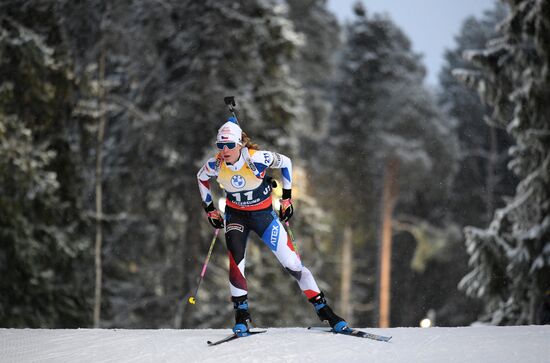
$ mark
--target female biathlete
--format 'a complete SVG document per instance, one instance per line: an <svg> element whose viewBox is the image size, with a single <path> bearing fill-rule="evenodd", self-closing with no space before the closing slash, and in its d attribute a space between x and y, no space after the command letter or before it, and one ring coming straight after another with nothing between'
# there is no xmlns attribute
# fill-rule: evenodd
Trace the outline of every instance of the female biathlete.
<svg viewBox="0 0 550 363"><path fill-rule="evenodd" d="M342 318L336 315L328 305L311 272L303 264L281 222L287 222L294 213L291 198L292 176L292 165L289 157L274 152L259 150L257 145L253 144L237 123L235 118L231 117L228 121L220 127L217 134L216 145L220 151L201 168L197 175L202 202L210 223L215 228L221 229L225 227L225 235L229 259L229 274L230 290L235 311L235 324L233 331L240 336L248 335L251 318L248 308L247 293L247 283L244 275L247 238L250 231L257 233L283 266L297 281L302 291L313 305L321 321L327 321L336 332L343 330L348 325ZM281 169L283 193L279 215L274 212L271 199L272 186L265 173L268 167ZM225 220L213 204L209 181L214 176L226 192Z"/></svg>

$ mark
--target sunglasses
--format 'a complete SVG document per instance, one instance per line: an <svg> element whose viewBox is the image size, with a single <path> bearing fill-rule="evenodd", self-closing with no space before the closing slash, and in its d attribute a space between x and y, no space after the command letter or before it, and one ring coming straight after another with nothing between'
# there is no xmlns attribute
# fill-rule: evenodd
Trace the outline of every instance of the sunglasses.
<svg viewBox="0 0 550 363"><path fill-rule="evenodd" d="M224 147L226 147L230 150L234 149L237 145L237 143L235 142L218 142L217 141L216 146L219 150L223 150Z"/></svg>

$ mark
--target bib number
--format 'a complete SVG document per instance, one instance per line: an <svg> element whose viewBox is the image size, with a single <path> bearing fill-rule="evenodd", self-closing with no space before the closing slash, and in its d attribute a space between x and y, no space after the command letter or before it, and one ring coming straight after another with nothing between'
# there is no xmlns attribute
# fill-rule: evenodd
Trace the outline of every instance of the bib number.
<svg viewBox="0 0 550 363"><path fill-rule="evenodd" d="M239 193L232 193L233 196L237 202L243 202L241 194L244 194L245 198L246 196L246 201L252 201L253 199L253 191L247 191L249 192Z"/></svg>

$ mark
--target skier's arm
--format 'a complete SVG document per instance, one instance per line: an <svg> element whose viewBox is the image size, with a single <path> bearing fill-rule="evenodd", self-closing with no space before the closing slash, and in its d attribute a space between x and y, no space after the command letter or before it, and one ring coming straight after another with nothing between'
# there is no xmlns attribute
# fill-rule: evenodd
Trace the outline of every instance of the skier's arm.
<svg viewBox="0 0 550 363"><path fill-rule="evenodd" d="M204 208L205 207L212 203L211 189L209 180L213 177L217 176L216 158L210 158L202 167L197 174L197 179L200 193Z"/></svg>
<svg viewBox="0 0 550 363"><path fill-rule="evenodd" d="M282 180L283 184L282 189L283 187L283 192L282 199L291 199L292 177L292 163L290 158L282 154L277 153L273 153L273 159L272 163L270 167L275 168L281 169Z"/></svg>
<svg viewBox="0 0 550 363"><path fill-rule="evenodd" d="M197 178L202 201L206 213L207 213L210 224L215 228L224 228L224 219L214 205L212 198L209 179L218 175L217 158L210 158L207 162L199 171L197 174Z"/></svg>
<svg viewBox="0 0 550 363"><path fill-rule="evenodd" d="M283 192L280 206L279 215L283 222L287 222L293 215L293 208L291 199L292 177L292 161L286 156L278 153L266 151L260 151L255 153L253 159L255 165L261 173L268 167L279 169L281 169L283 184Z"/></svg>
<svg viewBox="0 0 550 363"><path fill-rule="evenodd" d="M277 169L281 169L282 178L283 186L282 184L283 192L283 199L290 198L290 191L292 187L292 164L291 159L284 155L275 152L265 151L258 151L253 155L252 160L254 164L260 173L264 171L269 167ZM286 189L288 195L288 196L284 194Z"/></svg>

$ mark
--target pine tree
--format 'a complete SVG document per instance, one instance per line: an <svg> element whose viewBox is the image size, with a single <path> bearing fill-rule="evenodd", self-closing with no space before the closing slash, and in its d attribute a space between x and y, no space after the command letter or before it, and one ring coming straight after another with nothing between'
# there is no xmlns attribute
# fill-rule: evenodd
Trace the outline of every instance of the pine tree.
<svg viewBox="0 0 550 363"><path fill-rule="evenodd" d="M298 82L304 102L303 110L298 121L290 125L289 134L296 139L297 145L295 152L291 152L293 163L293 203L295 207L295 213L291 223L299 252L304 262L314 275L317 282L332 304L337 303L339 275L333 273L333 269L329 268L330 258L339 248L329 241L329 217L319 202L324 196L319 188L316 173L321 166L316 158L319 148L318 142L326 136L332 106L331 93L337 53L340 46L340 28L335 16L328 11L325 0L302 1L292 0L288 2L288 17L292 22L299 41L295 54L290 61L291 76ZM318 324L318 319L301 293L289 297L288 303L300 308L287 310L291 313L283 324L296 324L299 320L304 324ZM289 288L295 291L294 281ZM282 151L287 154L290 149Z"/></svg>
<svg viewBox="0 0 550 363"><path fill-rule="evenodd" d="M333 191L343 206L338 212L338 221L344 221L352 227L356 243L369 243L354 255L363 262L357 266L356 276L361 276L358 282L367 286L363 289L355 289L366 293L355 293L354 301L366 303L373 300L373 285L376 263L373 244L377 239L376 227L383 186L393 183L386 207L398 203L401 212L419 213L414 197L420 194L435 202L446 193L454 168L453 158L455 146L452 129L453 125L445 123L431 95L423 88L422 83L425 72L420 62L420 57L411 50L410 40L388 18L375 15L370 18L359 4L355 6L356 20L347 28L347 43L341 58L341 77L337 84L336 106L331 122L329 145L332 155L322 155L329 160L333 170L339 170L338 175L331 174L329 179L338 189ZM445 213L442 205L430 210L423 218L444 219ZM383 183L384 165L391 166L392 176ZM359 316L359 319L373 318L372 312ZM432 174L439 175L439 180L435 181L427 176ZM386 214L391 218L394 214L391 209ZM391 229L391 223L386 225Z"/></svg>
<svg viewBox="0 0 550 363"><path fill-rule="evenodd" d="M460 143L460 166L453 184L453 193L455 197L451 204L455 221L463 225L467 224L481 226L489 221L497 207L501 207L503 202L502 197L511 193L516 182L512 175L505 167L509 159L507 151L511 144L511 139L505 131L489 121L490 109L479 98L476 92L460 82L453 76L452 71L458 68L479 72L479 68L465 61L461 54L468 49L482 49L490 39L496 35L496 25L504 18L506 11L504 5L497 3L494 9L487 11L481 19L470 17L465 20L460 33L456 38L457 47L445 53L446 62L440 74L441 91L439 95L439 103L456 122Z"/></svg>
<svg viewBox="0 0 550 363"><path fill-rule="evenodd" d="M227 302L227 264L223 256L223 237L219 241L210 268L213 280L203 285L200 307L191 311L183 296L195 288L201 262L207 250L212 231L204 219L196 184L196 172L204 160L215 152L212 146L216 130L228 115L221 99L233 93L237 98L242 126L262 147L293 148L297 143L295 138L286 136L294 122L302 112L301 96L296 83L290 77L288 63L296 45L296 35L283 7L275 1L247 1L228 4L212 1L164 1L152 10L145 2L116 2L107 10L106 3L91 1L71 4L64 9L69 44L86 44L86 51L76 54L80 71L93 79L96 67L101 30L106 37L106 80L110 87L107 98L109 115L107 123L105 146L105 248L105 326L195 326L200 323L210 327L226 325L232 308ZM103 19L103 30L94 22L90 19ZM265 281L267 287L275 284Z"/></svg>
<svg viewBox="0 0 550 363"><path fill-rule="evenodd" d="M79 188L82 184L79 174L79 158L72 141L75 127L70 118L75 98L76 84L71 62L61 41L56 17L51 15L53 4L26 2L21 4L7 3L0 7L0 115L0 259L0 271L3 277L0 283L0 325L7 327L76 327L87 323L90 318L80 313L88 308L87 270L85 253L90 244L81 234L85 227L85 215L80 205Z"/></svg>
<svg viewBox="0 0 550 363"><path fill-rule="evenodd" d="M480 297L485 304L486 315L480 319L499 325L535 323L537 318L535 314L544 292L550 285L550 213L549 190L550 150L548 143L550 109L548 103L550 92L549 56L550 52L550 4L546 1L518 1L510 5L510 14L501 27L501 37L492 39L485 49L472 51L466 54L467 60L483 69L479 72L463 71L455 72L459 78L479 91L483 100L493 109L491 119L510 133L517 144L509 149L513 157L508 167L521 179L512 198L508 200L506 206L496 211L490 226L485 230L471 227L465 229L470 260L471 272L461 281L461 287L472 296Z"/></svg>
<svg viewBox="0 0 550 363"><path fill-rule="evenodd" d="M332 105L330 93L336 67L336 57L340 48L340 27L335 16L326 9L326 0L312 0L308 1L292 0L289 2L289 17L293 22L295 29L300 36L301 41L297 50L297 56L293 58L291 65L292 74L299 82L303 88L306 101L305 107L307 111L299 122L294 126L295 132L299 133L301 145L300 151L302 155L306 157L315 150L310 139L317 140L325 136L328 126L328 120Z"/></svg>
<svg viewBox="0 0 550 363"><path fill-rule="evenodd" d="M287 135L292 126L303 112L301 95L295 82L291 79L288 63L295 50L297 38L291 22L287 18L287 9L275 1L245 1L227 5L212 0L200 5L190 2L185 8L181 7L181 18L187 29L173 45L176 50L174 56L185 61L177 75L169 82L180 89L184 82L186 91L194 97L187 99L178 94L172 95L179 105L177 114L188 116L175 144L178 149L186 150L180 165L182 170L198 170L198 164L214 154L212 146L216 130L225 120L228 114L222 102L223 95L235 95L238 103L239 117L243 129L263 148L285 152L295 147L297 139ZM281 307L267 302L271 297L260 292L267 290L276 291L283 301L288 294L299 295L299 289L291 285L296 283L284 274L274 258L255 237L250 236L247 273L250 278L250 303L256 324L274 325L278 319L284 319L281 315ZM193 313L184 319L185 327L199 323L205 326L225 326L232 321L232 308L228 303L227 274L221 273L215 284L203 291L212 297L204 301L208 308L202 315ZM196 199L196 179L193 173L182 178L180 188L192 193L185 208L187 214L191 218L186 238L200 256L204 255L207 246L201 246L196 242L202 234L196 227L202 223L203 213ZM188 267L191 278L188 287L195 287L197 270ZM186 41L191 40L198 46L194 53L188 53ZM210 238L211 228L204 223L204 230ZM228 311L225 315L218 314L215 310ZM224 258L222 267L227 268L227 263ZM174 123L181 123L181 119L173 119Z"/></svg>

